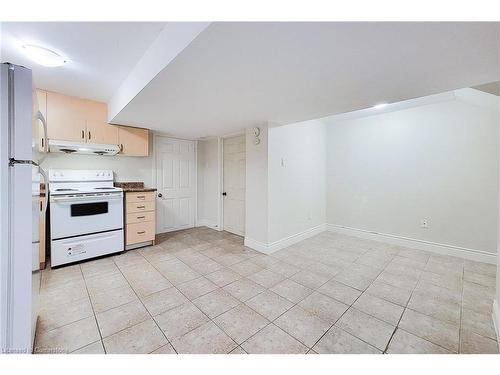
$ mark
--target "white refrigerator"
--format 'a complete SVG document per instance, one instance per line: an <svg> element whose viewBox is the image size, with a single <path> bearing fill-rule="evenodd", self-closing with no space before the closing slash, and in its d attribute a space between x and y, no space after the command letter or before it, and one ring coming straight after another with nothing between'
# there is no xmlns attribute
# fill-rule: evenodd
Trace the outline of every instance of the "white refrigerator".
<svg viewBox="0 0 500 375"><path fill-rule="evenodd" d="M3 353L32 353L37 314L37 302L40 278L38 254L39 238L39 217L45 213L46 203L42 201L42 209L40 209L40 181L44 180L40 173L44 174L33 159L33 151L35 147L33 128L38 119L34 121L32 75L31 71L24 67L5 63L0 65L0 158L1 162L0 175L0 348Z"/></svg>

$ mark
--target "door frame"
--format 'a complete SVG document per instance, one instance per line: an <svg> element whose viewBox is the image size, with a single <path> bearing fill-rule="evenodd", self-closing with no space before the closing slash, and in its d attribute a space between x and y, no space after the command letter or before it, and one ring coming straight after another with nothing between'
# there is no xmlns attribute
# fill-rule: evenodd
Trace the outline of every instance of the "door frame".
<svg viewBox="0 0 500 375"><path fill-rule="evenodd" d="M182 138L170 136L167 135L154 133L153 136L153 169L152 178L153 186L157 189L157 178L158 158L157 151L158 149L157 144L160 138L164 138L185 141L192 141L194 144L194 200L194 209L193 216L194 214L193 228L198 227L198 158L198 140L196 139ZM158 211L155 207L155 234L158 235L158 234L171 232L173 231L161 232L158 231ZM158 192L158 189L155 193L155 206Z"/></svg>
<svg viewBox="0 0 500 375"><path fill-rule="evenodd" d="M224 192L224 139L231 138L240 136L244 136L246 141L246 131L241 132L233 133L220 137L219 138L219 156L220 154L219 163L220 176L219 185L219 220L219 227L221 231L224 231L224 201L222 193ZM246 184L245 182L245 214L246 212ZM246 145L245 146L245 163L247 154ZM242 237L246 237L243 233Z"/></svg>

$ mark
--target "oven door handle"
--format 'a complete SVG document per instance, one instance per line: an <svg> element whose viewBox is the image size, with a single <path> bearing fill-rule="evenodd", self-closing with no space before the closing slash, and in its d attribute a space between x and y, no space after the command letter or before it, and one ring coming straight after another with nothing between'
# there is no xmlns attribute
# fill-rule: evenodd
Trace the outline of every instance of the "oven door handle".
<svg viewBox="0 0 500 375"><path fill-rule="evenodd" d="M52 202L61 203L68 202L68 203L80 201L85 201L89 203L91 203L95 201L99 201L106 200L104 201L115 200L120 200L122 199L122 195L110 195L108 196L93 196L71 197L59 197L55 196L51 197L50 201Z"/></svg>

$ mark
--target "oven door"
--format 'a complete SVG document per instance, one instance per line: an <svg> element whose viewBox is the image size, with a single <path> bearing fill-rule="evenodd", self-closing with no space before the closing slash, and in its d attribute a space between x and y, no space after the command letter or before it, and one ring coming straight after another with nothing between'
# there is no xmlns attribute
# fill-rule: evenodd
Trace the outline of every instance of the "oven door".
<svg viewBox="0 0 500 375"><path fill-rule="evenodd" d="M114 195L69 197L63 196L53 196L50 200L50 216L51 238L52 240L113 230L123 229L123 197L121 193Z"/></svg>

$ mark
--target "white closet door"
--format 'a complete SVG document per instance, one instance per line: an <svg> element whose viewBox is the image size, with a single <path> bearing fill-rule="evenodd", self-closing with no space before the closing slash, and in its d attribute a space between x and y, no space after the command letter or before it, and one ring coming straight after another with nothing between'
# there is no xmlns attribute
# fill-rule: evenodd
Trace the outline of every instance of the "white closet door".
<svg viewBox="0 0 500 375"><path fill-rule="evenodd" d="M246 160L245 135L241 136L224 139L223 150L223 189L224 193L223 197L224 201L223 206L223 216L224 230L236 234L241 235L245 235L245 182Z"/></svg>
<svg viewBox="0 0 500 375"><path fill-rule="evenodd" d="M164 137L156 137L155 153L156 157L157 193L157 233L161 233L190 228L194 227L195 219L195 206L196 202L195 197L196 192L195 187L195 145L194 141L182 140Z"/></svg>

